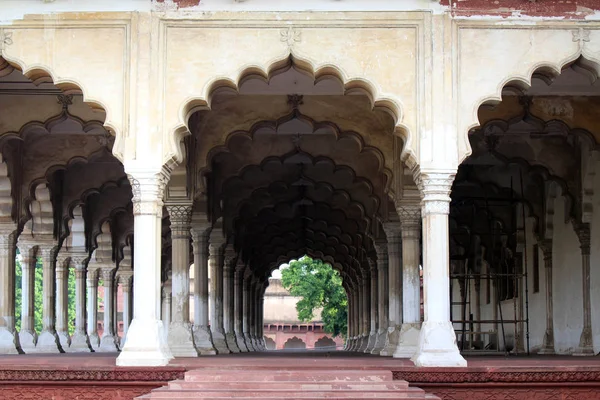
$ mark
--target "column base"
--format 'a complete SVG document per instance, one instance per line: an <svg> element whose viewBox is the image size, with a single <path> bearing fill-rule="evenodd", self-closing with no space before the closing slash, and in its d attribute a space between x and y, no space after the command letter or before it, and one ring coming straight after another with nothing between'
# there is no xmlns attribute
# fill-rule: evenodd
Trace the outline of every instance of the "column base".
<svg viewBox="0 0 600 400"><path fill-rule="evenodd" d="M240 350L240 352L247 352L249 351L244 338L243 333L237 332L235 333L236 343L237 343Z"/></svg>
<svg viewBox="0 0 600 400"><path fill-rule="evenodd" d="M398 345L399 341L400 327L398 326L389 326L388 329L384 349L380 353L381 356L393 356L394 353Z"/></svg>
<svg viewBox="0 0 600 400"><path fill-rule="evenodd" d="M189 323L181 322L171 322L168 333L168 339L167 341L173 357L198 357L198 352L194 344L192 329L191 325Z"/></svg>
<svg viewBox="0 0 600 400"><path fill-rule="evenodd" d="M111 334L106 334L108 335L103 335L100 341L100 345L97 351L100 352L118 352L119 350L118 346L117 345L117 341L115 336Z"/></svg>
<svg viewBox="0 0 600 400"><path fill-rule="evenodd" d="M427 321L422 324L417 347L417 351L411 359L417 367L466 367L467 363L460 353L456 344L456 336L452 325L450 321L438 322Z"/></svg>
<svg viewBox="0 0 600 400"><path fill-rule="evenodd" d="M366 347L364 351L366 353L371 353L375 346L377 341L377 338L378 336L376 331L371 331L368 337L368 339Z"/></svg>
<svg viewBox="0 0 600 400"><path fill-rule="evenodd" d="M365 351L367 347L369 338L368 333L367 335L366 333L362 335L360 339L360 345L357 351L360 352L365 352Z"/></svg>
<svg viewBox="0 0 600 400"><path fill-rule="evenodd" d="M249 352L253 352L257 350L255 349L250 336L248 333L244 333L244 340L247 346Z"/></svg>
<svg viewBox="0 0 600 400"><path fill-rule="evenodd" d="M206 327L198 326L194 326L193 329L194 344L199 355L216 355L217 352L213 345L212 338L210 330Z"/></svg>
<svg viewBox="0 0 600 400"><path fill-rule="evenodd" d="M65 352L66 352L68 348L69 348L71 343L71 339L68 333L69 332L64 331L62 332L57 332L58 338L60 345Z"/></svg>
<svg viewBox="0 0 600 400"><path fill-rule="evenodd" d="M417 351L418 342L420 334L421 327L421 323L406 323L402 324L399 335L399 342L393 355L394 358L410 358L414 356Z"/></svg>
<svg viewBox="0 0 600 400"><path fill-rule="evenodd" d="M580 338L580 344L577 350L573 354L573 356L593 356L595 355L593 347L593 343L592 334L591 328L584 328Z"/></svg>
<svg viewBox="0 0 600 400"><path fill-rule="evenodd" d="M379 329L377 333L377 337L375 345L370 354L379 355L382 350L384 349L385 345L387 330L388 329Z"/></svg>
<svg viewBox="0 0 600 400"><path fill-rule="evenodd" d="M542 347L538 352L537 354L542 355L553 355L555 354L554 341L553 334L547 330L544 336Z"/></svg>
<svg viewBox="0 0 600 400"><path fill-rule="evenodd" d="M100 345L100 338L97 333L98 332L93 332L89 337L90 344L93 351L97 351Z"/></svg>
<svg viewBox="0 0 600 400"><path fill-rule="evenodd" d="M91 352L92 350L87 334L84 332L75 332L72 337L70 346L67 352Z"/></svg>
<svg viewBox="0 0 600 400"><path fill-rule="evenodd" d="M5 327L0 327L0 354L19 354L23 353L20 347L19 336L15 329L10 330Z"/></svg>
<svg viewBox="0 0 600 400"><path fill-rule="evenodd" d="M240 353L240 349L236 341L235 333L231 332L226 334L225 337L226 342L229 349L231 353Z"/></svg>
<svg viewBox="0 0 600 400"><path fill-rule="evenodd" d="M34 353L60 353L64 352L61 347L57 333L45 330L39 335L35 349Z"/></svg>
<svg viewBox="0 0 600 400"><path fill-rule="evenodd" d="M35 352L35 350L37 339L37 333L34 331L24 330L19 331L19 342L24 353L26 354Z"/></svg>
<svg viewBox="0 0 600 400"><path fill-rule="evenodd" d="M227 347L227 343L225 337L224 332L218 331L212 331L212 337L213 345L217 352L217 354L230 354L231 352L229 348Z"/></svg>
<svg viewBox="0 0 600 400"><path fill-rule="evenodd" d="M355 352L359 346L359 336L354 336L352 339L352 345L350 349L350 351L351 351Z"/></svg>
<svg viewBox="0 0 600 400"><path fill-rule="evenodd" d="M125 345L116 361L116 366L166 366L173 357L168 347L161 320L143 320L134 318L129 328Z"/></svg>

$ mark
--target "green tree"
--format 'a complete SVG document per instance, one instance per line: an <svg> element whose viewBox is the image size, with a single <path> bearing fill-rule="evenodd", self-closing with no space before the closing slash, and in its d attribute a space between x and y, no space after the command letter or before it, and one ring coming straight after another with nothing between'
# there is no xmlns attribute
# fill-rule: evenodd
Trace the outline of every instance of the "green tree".
<svg viewBox="0 0 600 400"><path fill-rule="evenodd" d="M313 319L315 310L322 308L321 316L324 324L324 330L335 336L339 334L345 336L347 329L347 298L340 275L330 265L318 260L314 260L307 255L298 260L290 262L289 267L282 269L282 285L294 296L302 297L296 306L298 317L301 321L307 322Z"/></svg>

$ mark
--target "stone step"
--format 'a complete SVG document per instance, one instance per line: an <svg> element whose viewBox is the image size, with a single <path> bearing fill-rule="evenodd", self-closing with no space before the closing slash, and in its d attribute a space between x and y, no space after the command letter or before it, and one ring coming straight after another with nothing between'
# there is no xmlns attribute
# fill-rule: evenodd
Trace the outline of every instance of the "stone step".
<svg viewBox="0 0 600 400"><path fill-rule="evenodd" d="M328 382L351 381L371 381L376 382L389 381L393 380L391 371L379 370L296 370L274 371L269 370L253 371L231 370L215 370L203 369L190 371L185 374L185 380L192 382L257 382L280 381L309 381Z"/></svg>
<svg viewBox="0 0 600 400"><path fill-rule="evenodd" d="M313 390L305 390L301 391L293 390L230 390L226 388L219 390L187 390L183 389L177 390L166 388L157 389L152 391L149 399L206 399L210 398L219 399L233 398L237 399L242 398L248 398L255 399L259 398L280 399L289 399L293 398L302 399L312 398L329 399L413 399L426 400L425 394L422 390L415 388L406 389L398 391L344 390L329 391Z"/></svg>
<svg viewBox="0 0 600 400"><path fill-rule="evenodd" d="M227 382L227 388L234 390L238 390L242 389L249 390L272 389L301 390L370 390L374 391L389 390L402 390L408 388L408 382L404 381L358 381L337 381L333 382L325 381L267 381L261 382L249 381ZM222 389L223 382L175 380L170 382L168 386L171 389L201 389L205 390L216 389Z"/></svg>

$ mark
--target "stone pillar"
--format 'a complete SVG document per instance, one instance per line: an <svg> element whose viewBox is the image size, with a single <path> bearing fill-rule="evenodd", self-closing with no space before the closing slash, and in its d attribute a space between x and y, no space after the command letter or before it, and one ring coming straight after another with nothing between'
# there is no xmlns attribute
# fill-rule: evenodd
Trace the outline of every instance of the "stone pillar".
<svg viewBox="0 0 600 400"><path fill-rule="evenodd" d="M370 327L369 325L370 321L370 280L369 273L366 271L361 282L361 311L360 311L362 318L361 317L360 343L360 347L356 350L360 352L365 352L368 343Z"/></svg>
<svg viewBox="0 0 600 400"><path fill-rule="evenodd" d="M18 354L21 349L18 334L15 327L15 263L16 241L16 233L14 225L9 227L4 226L0 231L0 354Z"/></svg>
<svg viewBox="0 0 600 400"><path fill-rule="evenodd" d="M133 248L137 250L134 255L134 289L134 303L133 320L129 328L127 341L121 353L117 359L117 366L162 366L167 365L172 356L168 346L160 316L161 254L161 229L163 210L163 194L171 172L166 167L158 170L141 169L126 169L131 183L133 194L134 228L134 244Z"/></svg>
<svg viewBox="0 0 600 400"><path fill-rule="evenodd" d="M262 323L260 314L261 314L260 306L261 302L261 284L257 281L253 294L253 316L254 323L253 328L253 340L254 346L257 351L262 351L261 340Z"/></svg>
<svg viewBox="0 0 600 400"><path fill-rule="evenodd" d="M403 323L400 330L399 338L399 342L393 355L396 358L411 358L416 352L421 327L420 274L419 266L420 264L420 242L421 220L420 208L417 204L412 205L406 204L396 208L401 221L402 236L402 313Z"/></svg>
<svg viewBox="0 0 600 400"><path fill-rule="evenodd" d="M378 316L378 327L376 344L371 353L379 355L385 346L386 336L388 327L389 309L389 292L387 242L382 240L380 240L375 242L375 249L377 253L378 288L377 294Z"/></svg>
<svg viewBox="0 0 600 400"><path fill-rule="evenodd" d="M223 270L223 324L227 346L232 353L239 353L240 349L236 341L234 326L234 321L235 317L234 310L235 305L234 290L234 268L237 263L237 254L236 254L232 244L229 244L225 250Z"/></svg>
<svg viewBox="0 0 600 400"><path fill-rule="evenodd" d="M70 260L70 256L66 255L59 255L57 259L56 266L56 330L61 348L65 351L70 347L71 341L68 331L68 281Z"/></svg>
<svg viewBox="0 0 600 400"><path fill-rule="evenodd" d="M71 343L68 352L90 352L92 349L88 335L86 331L86 266L89 259L87 254L83 253L84 254L71 255L71 264L75 270L75 307L76 311L75 330L71 339Z"/></svg>
<svg viewBox="0 0 600 400"><path fill-rule="evenodd" d="M423 252L423 275L424 307L425 317L421 329L416 352L411 359L419 367L465 367L467 363L460 353L456 344L456 337L450 318L449 271L449 240L448 219L451 187L454 177L454 173L437 172L421 172L414 176L422 196Z"/></svg>
<svg viewBox="0 0 600 400"><path fill-rule="evenodd" d="M258 326L258 341L259 347L262 351L266 351L266 346L264 338L264 294L266 286L261 289L259 296L259 301L258 310L259 316L258 321L259 319Z"/></svg>
<svg viewBox="0 0 600 400"><path fill-rule="evenodd" d="M22 299L21 322L21 329L19 333L19 340L22 350L26 353L35 352L35 347L37 340L37 334L35 330L34 320L35 306L34 298L35 288L35 271L37 260L35 246L20 245L22 259L21 263L22 271Z"/></svg>
<svg viewBox="0 0 600 400"><path fill-rule="evenodd" d="M238 344L240 352L247 352L249 351L244 338L243 319L244 311L243 278L245 270L245 266L239 256L234 273L234 316L234 331L236 343Z"/></svg>
<svg viewBox="0 0 600 400"><path fill-rule="evenodd" d="M231 352L227 346L223 324L223 263L224 259L222 251L224 240L220 235L213 232L210 239L209 250L209 264L211 275L210 289L209 291L211 302L210 322L213 344L218 354L228 354Z"/></svg>
<svg viewBox="0 0 600 400"><path fill-rule="evenodd" d="M375 347L378 336L378 274L376 261L369 259L370 269L370 310L369 315L370 319L369 324L370 328L368 342L364 353L371 353Z"/></svg>
<svg viewBox="0 0 600 400"><path fill-rule="evenodd" d="M100 342L97 330L97 325L98 317L97 313L98 291L98 279L99 269L90 269L88 265L87 280L87 325L88 323L87 333L91 347L94 351L98 349Z"/></svg>
<svg viewBox="0 0 600 400"><path fill-rule="evenodd" d="M388 328L385 345L379 355L386 356L393 356L399 342L400 333L402 321L401 280L402 259L401 244L401 228L400 223L394 222L387 222L383 224L387 239L388 269L388 283L389 301Z"/></svg>
<svg viewBox="0 0 600 400"><path fill-rule="evenodd" d="M593 339L591 321L591 308L590 285L590 227L589 223L583 223L576 227L576 232L580 242L581 253L582 257L582 278L583 282L582 286L583 302L583 329L580 338L579 348L575 351L573 355L580 356L591 356L595 355L593 347Z"/></svg>
<svg viewBox="0 0 600 400"><path fill-rule="evenodd" d="M349 352L352 346L353 328L353 306L354 308L353 300L351 292L351 287L350 285L346 288L347 298L348 309L347 316L347 331L345 345L344 350Z"/></svg>
<svg viewBox="0 0 600 400"><path fill-rule="evenodd" d="M133 271L126 273L121 273L119 276L119 281L122 287L123 299L123 310L122 314L123 326L123 338L121 342L122 348L125 344L127 339L127 335L131 321L132 317L132 283Z"/></svg>
<svg viewBox="0 0 600 400"><path fill-rule="evenodd" d="M543 252L545 270L546 290L546 329L543 341L542 347L537 354L548 354L552 355L555 354L554 339L553 316L553 305L552 282L552 269L553 265L552 240L544 240L540 243L540 247Z"/></svg>
<svg viewBox="0 0 600 400"><path fill-rule="evenodd" d="M172 318L168 333L168 343L173 357L198 357L198 352L194 345L192 327L189 318L189 300L190 296L189 289L189 268L190 228L192 213L192 205L168 205L167 209L170 217L172 245L172 297L173 301Z"/></svg>
<svg viewBox="0 0 600 400"><path fill-rule="evenodd" d="M44 353L59 353L63 351L60 345L57 333L55 327L55 277L56 257L58 248L54 243L48 244L40 245L40 250L43 269L43 327L37 341L35 352Z"/></svg>
<svg viewBox="0 0 600 400"><path fill-rule="evenodd" d="M244 279L243 284L243 320L242 318L243 326L244 341L249 351L255 351L254 347L252 344L250 332L251 328L250 324L251 304L251 298L250 294L252 285L252 280L254 280L247 269Z"/></svg>
<svg viewBox="0 0 600 400"><path fill-rule="evenodd" d="M195 347L200 355L215 355L216 351L212 342L212 337L209 325L209 302L208 259L208 248L209 226L205 224L200 224L194 223L191 229L191 233L193 242L194 260L194 324L193 331Z"/></svg>
<svg viewBox="0 0 600 400"><path fill-rule="evenodd" d="M167 280L162 284L161 299L161 318L165 337L169 338L168 337L168 332L172 318L172 291L171 272L169 272Z"/></svg>
<svg viewBox="0 0 600 400"><path fill-rule="evenodd" d="M115 352L119 351L116 341L116 336L114 330L114 321L115 315L114 308L114 268L102 268L100 271L102 277L104 290L104 317L103 322L104 328L102 336L100 340L100 345L98 349L99 352Z"/></svg>
<svg viewBox="0 0 600 400"><path fill-rule="evenodd" d="M353 341L352 346L350 350L355 352L360 346L360 340L361 318L361 307L360 286L361 288L360 278L358 278L355 288L352 293L354 306L353 311L353 327L354 325L353 334Z"/></svg>

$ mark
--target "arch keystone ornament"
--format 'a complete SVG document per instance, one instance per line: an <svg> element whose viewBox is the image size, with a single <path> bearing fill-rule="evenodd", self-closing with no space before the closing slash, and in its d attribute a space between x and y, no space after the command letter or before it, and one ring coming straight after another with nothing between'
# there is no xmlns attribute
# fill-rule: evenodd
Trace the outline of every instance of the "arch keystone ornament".
<svg viewBox="0 0 600 400"><path fill-rule="evenodd" d="M460 354L456 342L456 336L450 318L449 267L449 230L448 219L451 188L456 171L420 171L416 170L414 176L422 197L421 207L423 230L423 282L424 304L424 321L422 325L416 352L411 359L417 367L467 367L467 362Z"/></svg>
<svg viewBox="0 0 600 400"><path fill-rule="evenodd" d="M168 346L164 328L160 316L160 294L161 278L160 274L161 260L160 256L162 215L164 190L170 177L171 169L165 166L157 168L133 162L124 166L131 183L133 195L134 231L134 248L140 250L135 254L134 263L134 277L133 281L134 303L133 320L128 330L126 343L115 363L119 366L165 366L173 357Z"/></svg>

